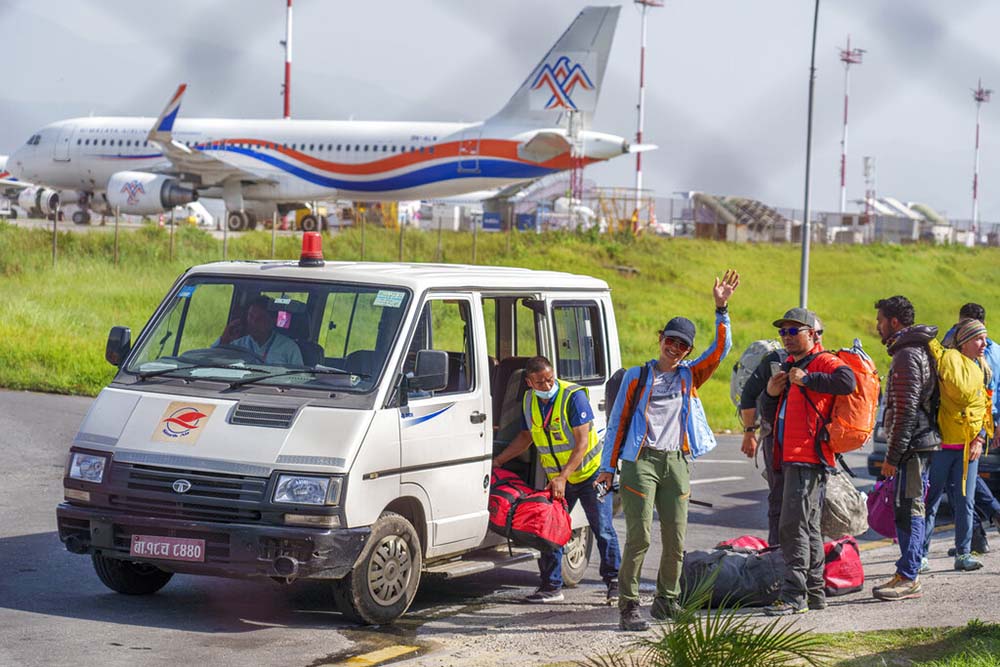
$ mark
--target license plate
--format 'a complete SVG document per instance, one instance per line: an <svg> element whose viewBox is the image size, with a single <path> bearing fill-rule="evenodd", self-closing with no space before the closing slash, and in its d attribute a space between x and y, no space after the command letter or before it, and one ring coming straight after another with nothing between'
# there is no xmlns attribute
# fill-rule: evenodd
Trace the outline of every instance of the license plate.
<svg viewBox="0 0 1000 667"><path fill-rule="evenodd" d="M130 555L145 558L182 561L205 562L205 540L184 538L142 535L132 535Z"/></svg>

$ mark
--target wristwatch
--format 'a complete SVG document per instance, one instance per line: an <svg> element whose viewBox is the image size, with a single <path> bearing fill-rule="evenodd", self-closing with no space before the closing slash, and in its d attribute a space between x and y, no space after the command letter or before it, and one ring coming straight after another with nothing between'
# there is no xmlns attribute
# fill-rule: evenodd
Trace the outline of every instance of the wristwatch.
<svg viewBox="0 0 1000 667"><path fill-rule="evenodd" d="M745 426L743 430L744 433L752 433L756 431L759 427L759 424L755 424L750 426Z"/></svg>

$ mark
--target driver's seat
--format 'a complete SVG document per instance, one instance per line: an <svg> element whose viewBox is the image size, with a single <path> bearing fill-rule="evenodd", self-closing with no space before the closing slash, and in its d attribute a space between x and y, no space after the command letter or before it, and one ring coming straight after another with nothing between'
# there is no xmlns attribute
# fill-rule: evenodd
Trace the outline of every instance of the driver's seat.
<svg viewBox="0 0 1000 667"><path fill-rule="evenodd" d="M289 325L285 333L297 343L302 356L304 366L314 367L322 361L325 355L324 349L316 342L309 340L310 329L308 312L292 312Z"/></svg>

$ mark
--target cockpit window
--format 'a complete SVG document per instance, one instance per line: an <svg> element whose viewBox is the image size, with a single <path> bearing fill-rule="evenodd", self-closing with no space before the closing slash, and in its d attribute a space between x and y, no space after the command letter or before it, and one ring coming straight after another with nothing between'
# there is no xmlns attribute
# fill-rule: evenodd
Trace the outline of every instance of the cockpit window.
<svg viewBox="0 0 1000 667"><path fill-rule="evenodd" d="M31 136L27 142L27 145L30 145L34 146L39 144L41 139L41 134L36 134Z"/></svg>
<svg viewBox="0 0 1000 667"><path fill-rule="evenodd" d="M125 370L142 378L163 377L224 382L235 388L250 385L268 385L363 394L375 388L397 336L409 299L409 291L387 286L209 277L190 278L166 305Z"/></svg>

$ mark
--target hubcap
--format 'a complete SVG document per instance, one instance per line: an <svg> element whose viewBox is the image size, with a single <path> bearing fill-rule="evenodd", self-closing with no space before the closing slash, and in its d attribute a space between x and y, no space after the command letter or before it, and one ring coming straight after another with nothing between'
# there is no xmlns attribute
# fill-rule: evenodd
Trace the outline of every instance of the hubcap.
<svg viewBox="0 0 1000 667"><path fill-rule="evenodd" d="M372 597L378 605L386 606L394 604L404 596L412 575L412 565L408 544L401 536L391 535L382 539L374 550L369 561L368 572L368 588Z"/></svg>
<svg viewBox="0 0 1000 667"><path fill-rule="evenodd" d="M575 569L581 566L586 559L586 541L588 528L584 527L573 532L571 539L566 545L564 549L565 558L569 566Z"/></svg>

